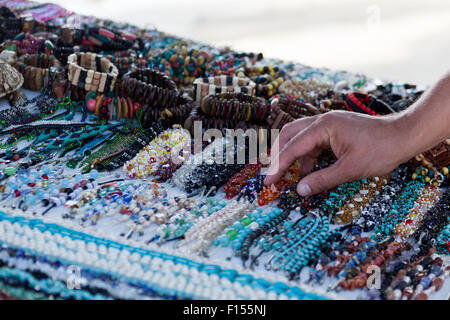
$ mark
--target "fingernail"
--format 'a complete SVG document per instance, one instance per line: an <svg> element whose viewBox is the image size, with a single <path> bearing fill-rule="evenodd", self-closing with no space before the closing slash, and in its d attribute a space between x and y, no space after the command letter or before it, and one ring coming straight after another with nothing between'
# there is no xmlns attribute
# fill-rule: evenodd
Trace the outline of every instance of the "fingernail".
<svg viewBox="0 0 450 320"><path fill-rule="evenodd" d="M300 195L304 196L308 196L312 193L311 189L308 184L304 183L300 183L299 186L299 191Z"/></svg>

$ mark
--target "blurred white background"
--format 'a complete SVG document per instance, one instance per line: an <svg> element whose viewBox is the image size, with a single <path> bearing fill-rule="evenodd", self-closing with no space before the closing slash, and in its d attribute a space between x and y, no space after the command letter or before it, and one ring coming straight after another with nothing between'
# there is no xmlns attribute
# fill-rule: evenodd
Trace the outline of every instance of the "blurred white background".
<svg viewBox="0 0 450 320"><path fill-rule="evenodd" d="M300 62L308 65L360 72L383 79L398 80L427 85L431 83L450 69L450 0L381 0L377 1L357 0L226 0L218 1L206 0L49 0L79 13L133 23L140 26L152 26L169 33L216 45L229 45L238 50L257 52L263 52L266 57L273 57Z"/></svg>

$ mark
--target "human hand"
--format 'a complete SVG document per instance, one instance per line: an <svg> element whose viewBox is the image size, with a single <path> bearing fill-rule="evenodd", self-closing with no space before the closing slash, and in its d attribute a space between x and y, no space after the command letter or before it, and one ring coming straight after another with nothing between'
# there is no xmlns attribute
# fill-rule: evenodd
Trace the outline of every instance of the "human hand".
<svg viewBox="0 0 450 320"><path fill-rule="evenodd" d="M384 175L394 170L397 166L413 157L419 151L415 149L414 137L405 117L392 116L376 117L357 113L342 111L334 111L294 121L285 126L272 146L271 157L271 163L264 183L269 186L277 182L284 172L296 159L300 159L302 176L311 172L315 159L323 149L331 148L338 160L331 166L309 174L300 181L297 187L297 192L303 196L315 194L334 187L345 182L371 177Z"/></svg>

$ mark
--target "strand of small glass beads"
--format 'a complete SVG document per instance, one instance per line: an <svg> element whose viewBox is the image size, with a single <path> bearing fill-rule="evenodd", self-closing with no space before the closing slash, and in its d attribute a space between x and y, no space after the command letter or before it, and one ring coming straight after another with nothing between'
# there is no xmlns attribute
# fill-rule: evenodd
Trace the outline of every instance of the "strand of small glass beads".
<svg viewBox="0 0 450 320"><path fill-rule="evenodd" d="M395 231L395 227L408 213L410 209L414 206L415 200L425 185L423 179L419 178L408 182L401 192L401 193L393 202L390 209L381 219L379 223L375 226L374 230L376 234L372 237L375 238L382 239L394 233Z"/></svg>
<svg viewBox="0 0 450 320"><path fill-rule="evenodd" d="M214 240L225 228L244 216L249 210L253 210L253 206L248 202L244 200L237 201L233 200L226 205L226 206L210 215L210 216L200 218L190 229L185 232L183 243L182 241L181 246L189 245L190 250L194 252L203 251L205 253Z"/></svg>
<svg viewBox="0 0 450 320"><path fill-rule="evenodd" d="M426 214L440 199L440 192L438 187L431 185L426 185L422 190L421 194L417 198L413 208L409 212L407 216L395 227L396 234L404 238L405 238L412 234L418 227Z"/></svg>
<svg viewBox="0 0 450 320"><path fill-rule="evenodd" d="M226 228L219 237L215 240L213 244L217 247L228 247L231 243L234 250L237 242L239 241L234 242L234 240L243 238L245 235L258 228L260 220L263 216L263 212L262 208L257 208L257 209L247 214L243 217Z"/></svg>
<svg viewBox="0 0 450 320"><path fill-rule="evenodd" d="M228 181L223 187L223 189L226 195L227 199L231 199L241 192L242 188L246 185L251 178L260 172L260 171L263 166L258 160L256 164L246 164L244 168L240 171L231 177Z"/></svg>
<svg viewBox="0 0 450 320"><path fill-rule="evenodd" d="M274 251L273 256L268 264L269 269L274 270L283 270L292 278L299 273L300 270L309 263L309 261L317 257L321 252L317 249L327 240L329 229L329 222L327 217L323 215L319 216L314 215L301 220L296 224L291 221L283 223L279 236L272 238L277 241L271 246Z"/></svg>
<svg viewBox="0 0 450 320"><path fill-rule="evenodd" d="M84 226L89 221L91 225L96 225L102 216L109 217L109 223L112 225L119 225L122 231L121 235L129 239L134 233L141 237L156 233L158 235L157 231L151 231L159 225L167 223L172 216L191 210L200 202L196 199L187 199L186 195L172 196L168 197L165 189L154 183L128 181L119 183L115 182L104 184L94 190L86 190L72 203L66 205L71 210L64 215L73 218L77 216L80 217L80 223Z"/></svg>
<svg viewBox="0 0 450 320"><path fill-rule="evenodd" d="M243 262L247 261L250 256L250 249L254 242L260 237L277 226L288 217L290 211L283 211L278 208L274 208L272 211L256 220L256 224L251 227L244 228L236 237L232 242L232 248L237 256L240 256Z"/></svg>
<svg viewBox="0 0 450 320"><path fill-rule="evenodd" d="M296 160L287 170L283 176L276 184L272 184L272 186L268 187L263 187L263 190L259 193L258 205L262 206L266 205L275 200L278 199L281 194L280 192L287 189L295 183L301 179L300 170L300 161Z"/></svg>
<svg viewBox="0 0 450 320"><path fill-rule="evenodd" d="M352 198L355 193L360 189L361 185L367 182L367 178L362 180L359 180L342 184L337 187L334 191L329 192L327 199L323 202L319 204L319 208L322 212L328 216L330 221L334 221L335 215L340 208L348 201Z"/></svg>
<svg viewBox="0 0 450 320"><path fill-rule="evenodd" d="M150 175L162 165L166 163L171 157L176 157L177 161L184 162L184 157L179 155L180 151L190 144L190 135L179 125L174 125L173 128L166 130L155 138L146 146L132 159L126 162L123 166L123 170L126 175L131 178L144 178Z"/></svg>
<svg viewBox="0 0 450 320"><path fill-rule="evenodd" d="M5 201L4 206L10 208L26 211L31 208L35 209L41 206L48 209L42 212L46 212L51 208L63 206L68 201L78 196L83 190L95 188L97 184L95 180L99 173L95 170L88 174L77 174L71 177L63 175L64 168L51 167L44 164L36 168L22 169L17 170L16 174L9 176L0 201Z"/></svg>
<svg viewBox="0 0 450 320"><path fill-rule="evenodd" d="M201 152L197 153L187 161L177 170L173 176L172 181L175 185L184 190L191 195L201 189L208 189L207 194L217 191L219 187L226 183L233 175L242 169L244 165L238 162L229 163L230 156L236 160L239 154L247 154L246 149L247 145L241 145L236 143L236 139L227 135L226 138L216 139Z"/></svg>
<svg viewBox="0 0 450 320"><path fill-rule="evenodd" d="M319 203L321 203L328 196L328 192L323 192L315 195L306 197L302 197L297 193L296 189L296 185L292 185L288 190L282 191L279 200L278 207L284 210L289 210L287 211L295 210L301 214L305 214L309 211L318 207Z"/></svg>
<svg viewBox="0 0 450 320"><path fill-rule="evenodd" d="M175 239L181 239L188 230L194 225L195 221L203 217L209 216L218 211L226 206L226 201L219 201L213 197L208 197L207 199L191 209L183 209L172 215L166 223L160 225L157 230L158 242L159 243Z"/></svg>
<svg viewBox="0 0 450 320"><path fill-rule="evenodd" d="M421 222L420 225L411 236L412 237L423 244L431 246L435 241L438 236L444 228L448 225L449 221L450 205L450 189L446 189L442 195L440 201L433 207L429 210Z"/></svg>
<svg viewBox="0 0 450 320"><path fill-rule="evenodd" d="M262 174L256 174L255 176L251 177L248 181L241 189L238 199L242 198L252 203L257 199L258 195L263 189L265 187L264 180L266 176Z"/></svg>
<svg viewBox="0 0 450 320"><path fill-rule="evenodd" d="M279 91L280 93L293 96L296 96L303 99L303 101L309 102L314 104L318 104L321 100L326 99L335 98L337 94L333 85L326 83L321 83L311 78L307 80L295 79L286 81L280 86Z"/></svg>
<svg viewBox="0 0 450 320"><path fill-rule="evenodd" d="M355 236L351 236L339 234L333 241L330 241L330 245L321 250L321 254L314 267L311 267L309 281L314 283L323 284L325 276L330 276L337 277L344 268L351 262L353 264L358 261L362 261L366 258L368 253L372 246L377 244L374 242L370 243L368 237L362 237L359 235Z"/></svg>
<svg viewBox="0 0 450 320"><path fill-rule="evenodd" d="M390 210L392 205L401 193L401 191L406 185L406 176L405 172L407 168L406 165L398 168L393 172L390 180L381 190L379 194L374 197L373 201L361 209L360 216L352 222L361 228L364 232L368 232L374 229L375 227L386 213Z"/></svg>
<svg viewBox="0 0 450 320"><path fill-rule="evenodd" d="M382 188L388 181L389 177L385 176L383 177L375 177L370 179L366 182L361 185L359 191L355 193L349 201L340 209L336 213L334 221L335 224L346 224L350 222L358 217L360 213L360 209L371 201L373 198Z"/></svg>
<svg viewBox="0 0 450 320"><path fill-rule="evenodd" d="M158 212L159 215L153 214L160 207L164 204L168 203L167 196L167 192L156 183L136 183L133 181L121 182L111 181L111 182L100 185L94 189L86 190L81 193L74 201L66 205L69 209L65 216L70 217L80 217L80 223L84 226L88 220L92 225L96 225L99 219L103 216L110 216L119 220L121 224L127 222L128 227L133 227L138 224L142 227L165 217ZM146 216L141 216L145 210ZM147 220L147 224L143 219Z"/></svg>

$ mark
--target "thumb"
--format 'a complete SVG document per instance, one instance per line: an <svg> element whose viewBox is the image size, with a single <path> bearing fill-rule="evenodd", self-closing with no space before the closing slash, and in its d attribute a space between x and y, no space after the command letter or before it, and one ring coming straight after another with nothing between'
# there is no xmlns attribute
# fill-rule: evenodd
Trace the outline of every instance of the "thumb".
<svg viewBox="0 0 450 320"><path fill-rule="evenodd" d="M313 172L305 177L298 183L297 188L297 192L302 196L308 196L316 194L332 188L341 184L352 180L351 175L351 168L349 171L348 166L343 165L343 160L339 160L334 164L321 170Z"/></svg>

